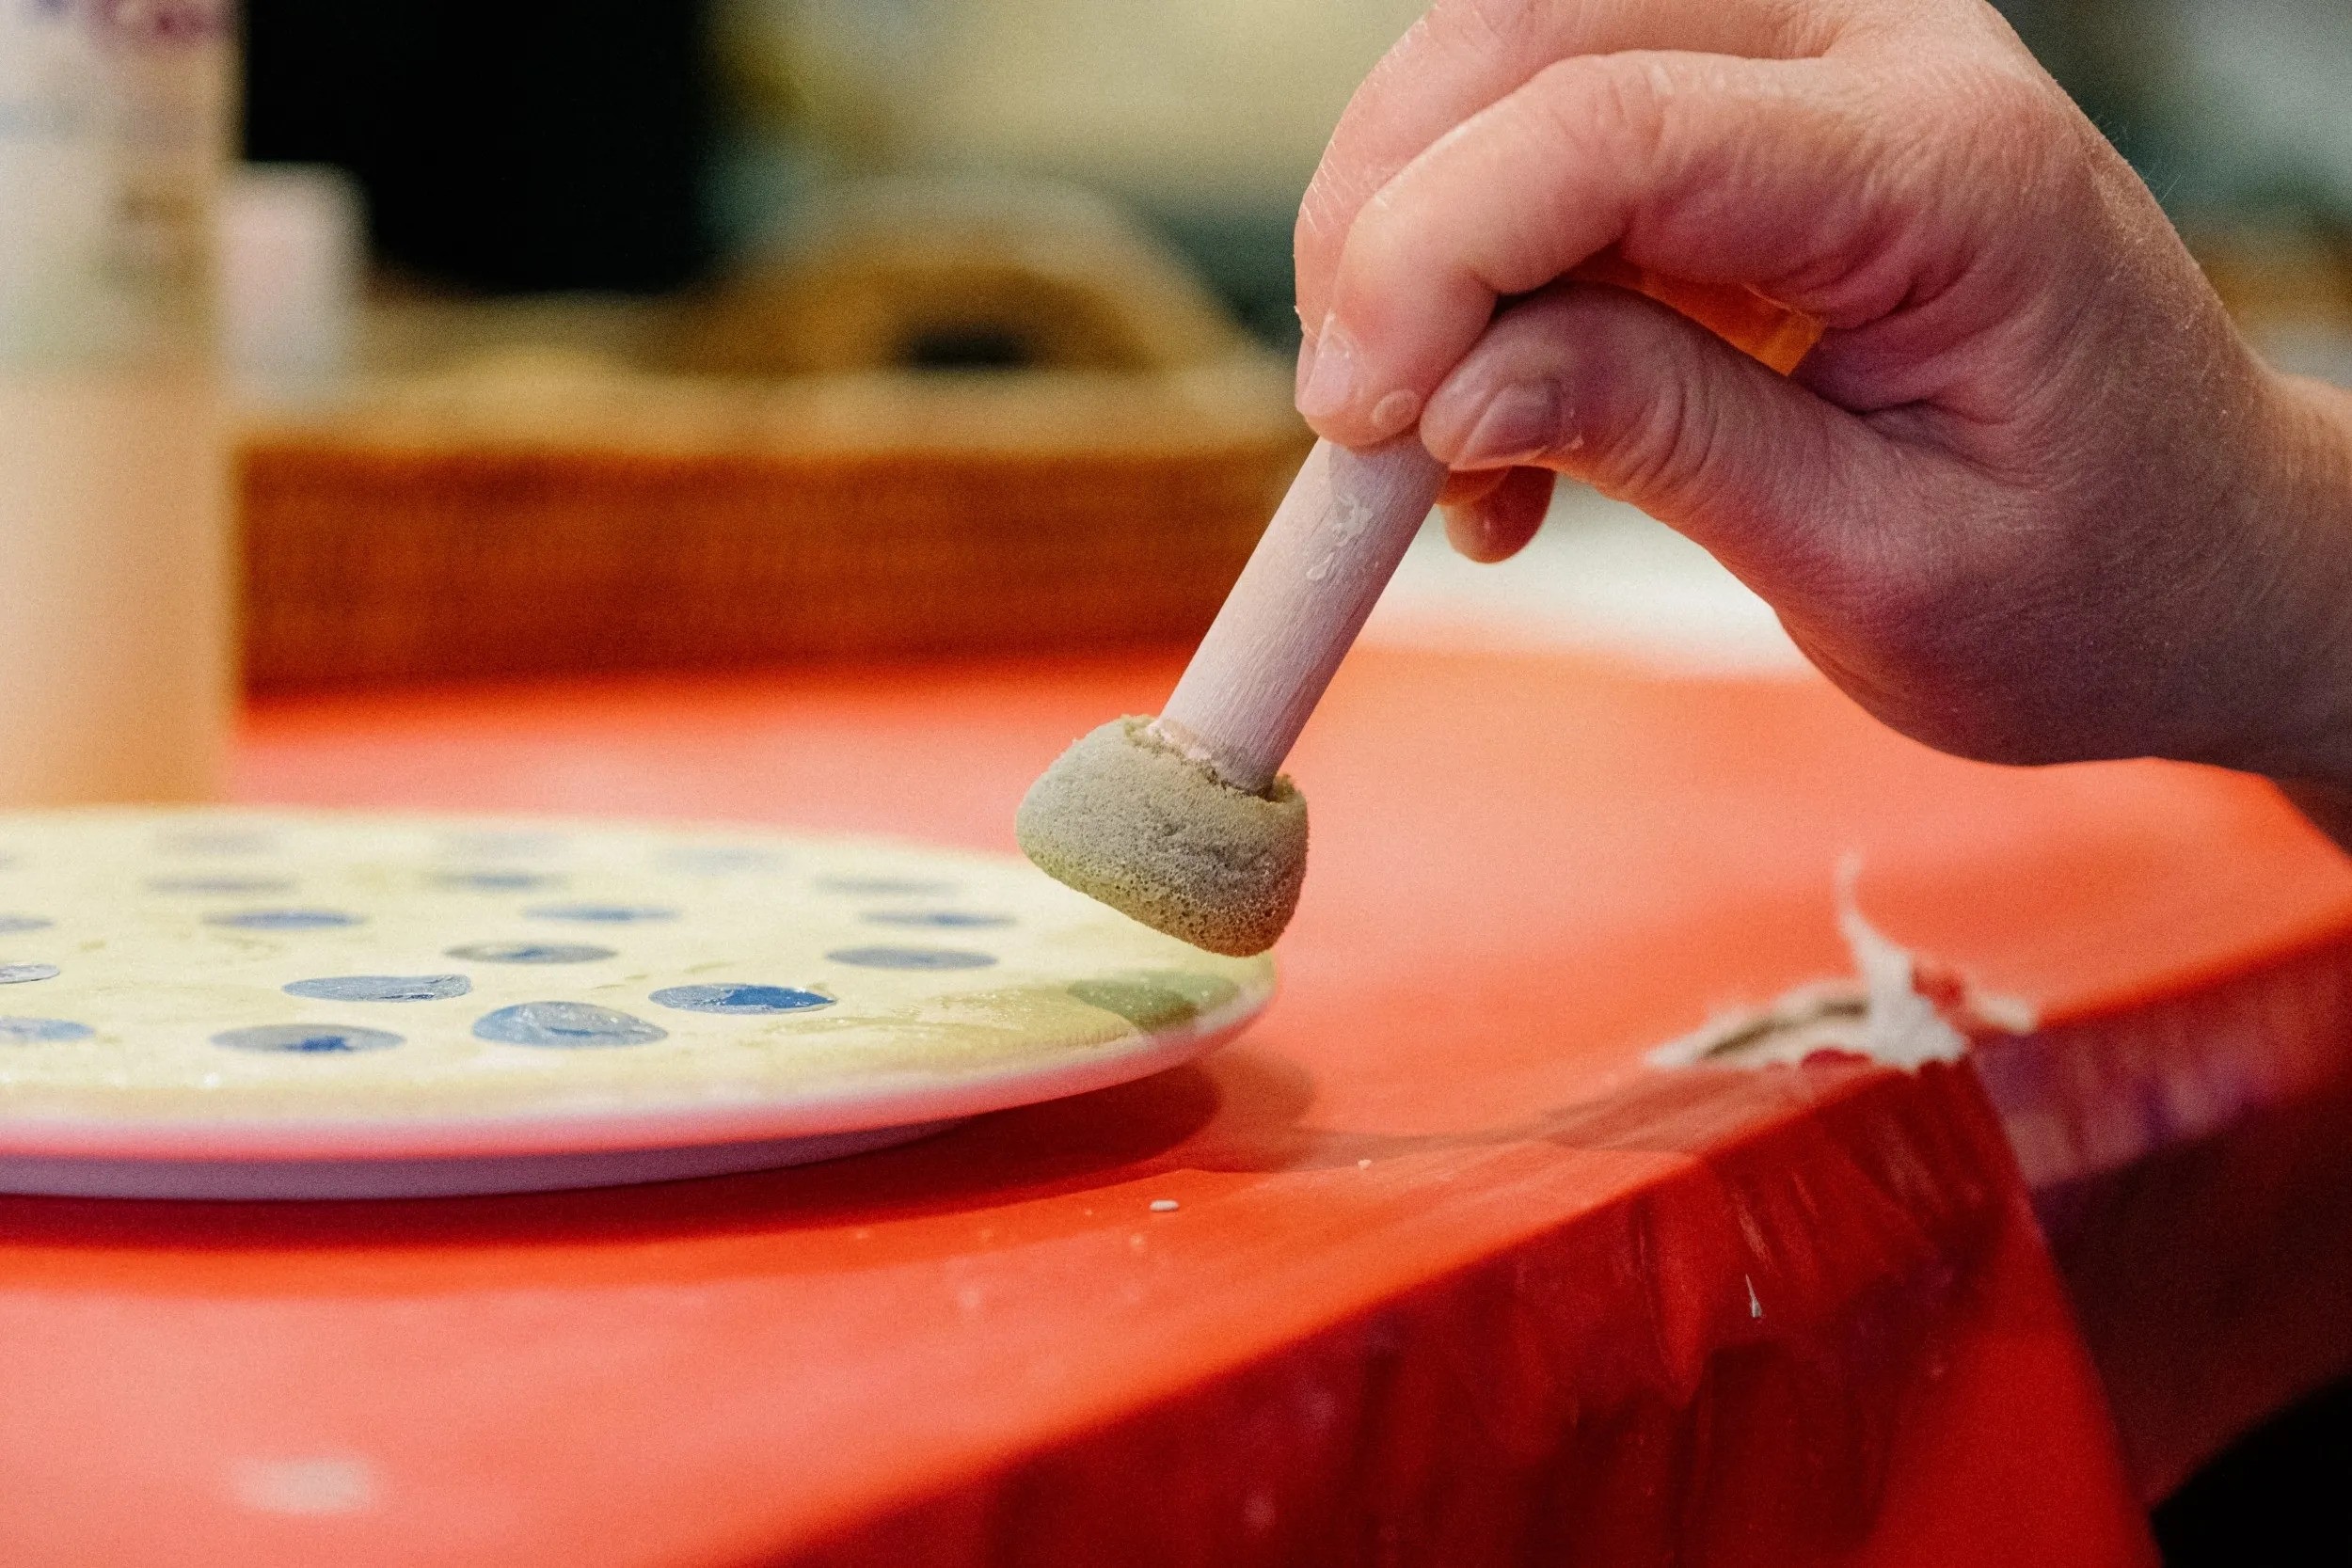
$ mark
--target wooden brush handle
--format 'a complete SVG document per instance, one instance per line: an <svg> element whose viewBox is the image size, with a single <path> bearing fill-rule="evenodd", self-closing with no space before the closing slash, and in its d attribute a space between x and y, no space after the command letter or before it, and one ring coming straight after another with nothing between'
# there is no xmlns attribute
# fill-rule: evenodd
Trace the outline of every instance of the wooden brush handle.
<svg viewBox="0 0 2352 1568"><path fill-rule="evenodd" d="M1270 784L1439 493L1446 472L1412 433L1360 452L1318 440L1154 726L1161 738L1207 764L1232 787L1261 794Z"/></svg>

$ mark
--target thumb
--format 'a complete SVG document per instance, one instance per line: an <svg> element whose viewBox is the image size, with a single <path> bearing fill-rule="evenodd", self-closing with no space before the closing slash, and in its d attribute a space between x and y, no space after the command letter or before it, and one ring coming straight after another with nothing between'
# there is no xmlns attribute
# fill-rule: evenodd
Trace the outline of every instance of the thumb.
<svg viewBox="0 0 2352 1568"><path fill-rule="evenodd" d="M1421 423L1422 437L1433 455L1455 470L1536 466L1565 473L1642 509L1696 540L1770 600L1804 600L1856 562L1845 559L1905 478L1903 451L1860 419L1796 385L1671 309L1620 288L1571 282L1553 285L1502 313L1435 393Z"/></svg>

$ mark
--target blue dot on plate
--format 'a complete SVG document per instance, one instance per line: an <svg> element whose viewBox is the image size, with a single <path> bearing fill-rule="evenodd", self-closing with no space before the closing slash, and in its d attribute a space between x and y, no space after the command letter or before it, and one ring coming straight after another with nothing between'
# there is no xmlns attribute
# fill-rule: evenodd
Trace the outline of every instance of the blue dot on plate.
<svg viewBox="0 0 2352 1568"><path fill-rule="evenodd" d="M866 923L908 927L958 928L978 928L1009 927L1015 923L1012 917L1003 914L961 911L939 910L935 911L877 911L866 912L862 917Z"/></svg>
<svg viewBox="0 0 2352 1568"><path fill-rule="evenodd" d="M882 896L898 895L908 896L953 893L955 884L939 880L868 877L865 878L832 878L820 879L818 885L827 891L843 895Z"/></svg>
<svg viewBox="0 0 2352 1568"><path fill-rule="evenodd" d="M403 1043L403 1037L384 1030L336 1025L286 1024L246 1027L225 1031L212 1036L212 1044L246 1052L326 1054L358 1053L390 1048Z"/></svg>
<svg viewBox="0 0 2352 1568"><path fill-rule="evenodd" d="M609 905L583 903L538 906L524 911L532 918L589 924L628 924L671 920L677 916L676 910L655 906Z"/></svg>
<svg viewBox="0 0 2352 1568"><path fill-rule="evenodd" d="M588 944L516 942L483 942L448 948L447 957L469 961L511 964L568 964L598 961L615 957L614 949Z"/></svg>
<svg viewBox="0 0 2352 1568"><path fill-rule="evenodd" d="M27 933L50 928L54 923L46 918L24 916L0 915L0 935L10 935Z"/></svg>
<svg viewBox="0 0 2352 1568"><path fill-rule="evenodd" d="M168 894L209 895L258 895L291 891L295 884L289 879L257 877L169 877L151 879L147 884L150 890Z"/></svg>
<svg viewBox="0 0 2352 1568"><path fill-rule="evenodd" d="M235 911L205 916L205 924L227 928L261 931L295 931L352 927L363 924L362 917L343 911L308 909L274 909Z"/></svg>
<svg viewBox="0 0 2352 1568"><path fill-rule="evenodd" d="M529 892L548 889L560 883L561 878L553 874L505 870L485 870L437 874L432 879L437 885L453 890L489 892Z"/></svg>
<svg viewBox="0 0 2352 1568"><path fill-rule="evenodd" d="M0 985L20 984L49 980L56 977L61 973L56 965L40 963L0 964Z"/></svg>
<svg viewBox="0 0 2352 1568"><path fill-rule="evenodd" d="M282 988L287 994L317 1000L393 1003L422 1002L466 996L471 990L470 980L463 974L448 974L408 976L365 975L324 977L293 982Z"/></svg>
<svg viewBox="0 0 2352 1568"><path fill-rule="evenodd" d="M834 1005L834 999L818 992L785 986L752 984L701 984L669 988L652 992L651 1001L662 1006L679 1010L735 1015L770 1015L813 1009Z"/></svg>
<svg viewBox="0 0 2352 1568"><path fill-rule="evenodd" d="M89 1026L71 1021L40 1018L0 1017L0 1044L48 1043L80 1040L91 1037L94 1032Z"/></svg>
<svg viewBox="0 0 2352 1568"><path fill-rule="evenodd" d="M516 1005L486 1014L474 1024L473 1035L486 1041L537 1047L587 1048L627 1046L655 1042L667 1037L667 1031L628 1014L592 1005L561 1000Z"/></svg>
<svg viewBox="0 0 2352 1568"><path fill-rule="evenodd" d="M830 960L857 967L903 970L957 970L988 967L998 961L990 954L960 949L887 946L866 946L835 950L825 955Z"/></svg>

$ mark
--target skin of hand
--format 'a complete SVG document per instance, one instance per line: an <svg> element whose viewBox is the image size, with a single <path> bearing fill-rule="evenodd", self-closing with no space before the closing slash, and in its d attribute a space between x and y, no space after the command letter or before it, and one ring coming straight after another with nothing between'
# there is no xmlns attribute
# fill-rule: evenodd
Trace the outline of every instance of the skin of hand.
<svg viewBox="0 0 2352 1568"><path fill-rule="evenodd" d="M1469 555L1497 561L1533 535L1559 472L1635 504L1698 541L1767 599L1811 660L1882 721L1941 750L2022 764L2153 753L2273 775L2326 825L2352 820L2352 396L2271 372L2247 347L2144 184L1980 0L1440 0L1359 90L1304 203L1297 228L1301 410L1322 436L1362 446L1412 427L1452 469L1450 531ZM1596 255L1704 284L1742 285L1819 321L1822 339L1787 379L1641 294L1568 277Z"/></svg>

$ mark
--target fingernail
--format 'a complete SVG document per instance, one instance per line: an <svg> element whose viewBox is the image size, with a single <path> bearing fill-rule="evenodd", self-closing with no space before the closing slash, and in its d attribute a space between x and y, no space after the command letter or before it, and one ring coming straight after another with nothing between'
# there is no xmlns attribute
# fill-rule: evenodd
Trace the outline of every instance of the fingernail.
<svg viewBox="0 0 2352 1568"><path fill-rule="evenodd" d="M1299 411L1310 420L1322 419L1339 413L1355 401L1357 375L1355 346L1334 322L1327 318L1323 330L1317 334L1311 363L1296 399Z"/></svg>
<svg viewBox="0 0 2352 1568"><path fill-rule="evenodd" d="M1374 406L1371 416L1375 440L1384 440L1404 431L1413 424L1421 410L1421 401L1418 395L1408 390L1399 389L1385 395Z"/></svg>
<svg viewBox="0 0 2352 1568"><path fill-rule="evenodd" d="M1561 407L1557 389L1549 381L1506 386L1489 401L1461 448L1451 459L1452 467L1466 468L1497 467L1527 463L1549 452L1561 437Z"/></svg>
<svg viewBox="0 0 2352 1568"><path fill-rule="evenodd" d="M1311 333L1303 335L1297 359L1295 380L1295 401L1304 396L1317 356L1317 340Z"/></svg>

